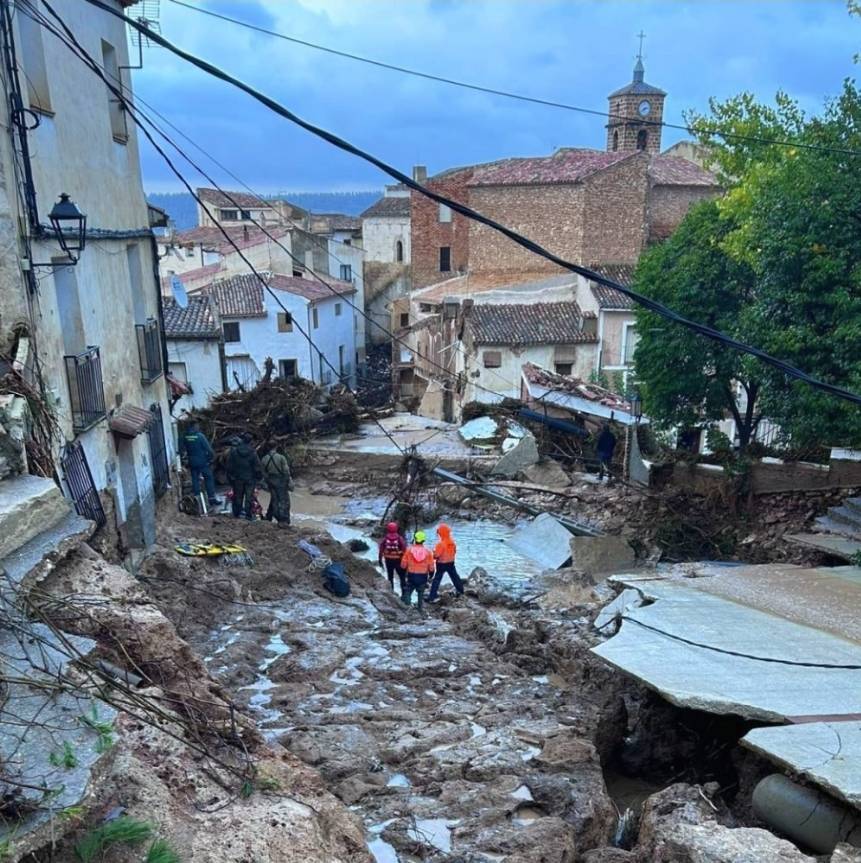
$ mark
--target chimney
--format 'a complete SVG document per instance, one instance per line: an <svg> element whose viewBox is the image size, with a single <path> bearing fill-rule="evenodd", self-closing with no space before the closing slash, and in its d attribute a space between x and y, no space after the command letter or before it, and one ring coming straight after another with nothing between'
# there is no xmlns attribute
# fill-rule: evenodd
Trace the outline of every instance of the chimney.
<svg viewBox="0 0 861 863"><path fill-rule="evenodd" d="M414 165L412 172L412 177L415 182L423 184L427 181L427 170L426 166L420 165Z"/></svg>

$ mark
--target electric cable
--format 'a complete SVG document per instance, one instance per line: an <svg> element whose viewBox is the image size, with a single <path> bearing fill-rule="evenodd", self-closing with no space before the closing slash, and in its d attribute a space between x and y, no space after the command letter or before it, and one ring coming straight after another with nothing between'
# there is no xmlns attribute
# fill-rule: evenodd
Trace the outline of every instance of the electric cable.
<svg viewBox="0 0 861 863"><path fill-rule="evenodd" d="M542 106L611 119L659 128L680 130L692 135L709 134L728 140L737 140L749 143L809 150L852 156L861 156L861 151L823 146L715 130L699 130L693 126L646 119L583 107L471 83L388 63L297 38L179 0L169 0L174 4L217 19L269 36L333 55L403 74L478 92Z"/></svg>
<svg viewBox="0 0 861 863"><path fill-rule="evenodd" d="M694 641L645 623L642 621L627 615L621 614L618 619L631 622L641 627L676 641L692 646L735 657L770 663L799 667L840 670L861 670L861 664L832 664L789 660L748 654Z"/></svg>
<svg viewBox="0 0 861 863"><path fill-rule="evenodd" d="M66 35L65 38L45 20L34 19L51 32L98 76L121 103L154 148L165 161L180 181L212 220L251 272L284 312L291 314L277 294L238 246L227 231L215 220L213 215L206 205L193 190L190 185L136 114L133 105L127 101L123 93L108 81L103 71L81 45L62 19L47 1L43 0L45 7L58 22ZM292 316L294 325L316 351L321 360L331 369L340 380L343 376L314 342L310 336ZM372 411L370 416L401 454L406 453ZM353 388L341 380L342 385L351 393L355 395ZM32 7L28 7L28 12L35 11Z"/></svg>
<svg viewBox="0 0 861 863"><path fill-rule="evenodd" d="M273 99L214 65L191 54L142 24L127 17L101 0L85 0L90 4L123 21L175 55L213 76L241 90L277 114L336 147L373 165L399 182L438 203L445 205L466 218L484 225L501 234L518 245L560 267L618 291L643 307L698 334L752 356L793 378L839 398L861 406L861 395L823 381L760 349L737 340L709 326L687 318L658 302L587 267L568 261L515 231L467 206L427 188L384 161L329 131L303 119Z"/></svg>

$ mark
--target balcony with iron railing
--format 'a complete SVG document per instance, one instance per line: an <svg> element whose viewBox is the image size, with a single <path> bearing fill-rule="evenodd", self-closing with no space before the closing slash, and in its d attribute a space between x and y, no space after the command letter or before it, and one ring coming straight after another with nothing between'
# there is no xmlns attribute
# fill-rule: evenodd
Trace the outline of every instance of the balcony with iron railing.
<svg viewBox="0 0 861 863"><path fill-rule="evenodd" d="M146 323L135 325L141 373L141 381L145 384L150 384L162 375L163 368L161 342L158 321L154 319L148 319Z"/></svg>
<svg viewBox="0 0 861 863"><path fill-rule="evenodd" d="M95 346L88 346L87 350L81 353L64 357L69 390L73 430L77 432L85 431L107 416L106 412L100 355L99 347Z"/></svg>

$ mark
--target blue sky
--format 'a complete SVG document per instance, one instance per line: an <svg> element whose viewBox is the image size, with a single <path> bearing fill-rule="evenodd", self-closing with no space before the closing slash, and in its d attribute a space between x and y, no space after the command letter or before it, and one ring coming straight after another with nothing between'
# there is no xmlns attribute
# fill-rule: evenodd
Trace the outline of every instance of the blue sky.
<svg viewBox="0 0 861 863"><path fill-rule="evenodd" d="M606 109L606 94L630 81L640 28L645 31L646 80L668 92L664 119L680 123L684 109L706 110L709 97L725 98L747 89L767 101L782 87L813 114L858 70L852 59L861 46L861 20L848 17L844 0L518 0L189 0L194 4L296 37L387 62L502 89L601 110ZM304 118L337 133L407 172L413 164L426 164L430 171L508 156L546 154L560 146L604 147L603 119L476 93L371 67L258 34L161 0L161 30L166 37L273 96ZM388 180L378 170L315 139L237 91L184 64L162 49L150 48L133 82L137 93L257 192L379 189ZM153 151L141 145L147 191L179 191L179 184ZM229 187L238 185L223 170L207 163L217 181ZM664 147L685 134L664 129ZM187 167L193 186L206 184Z"/></svg>

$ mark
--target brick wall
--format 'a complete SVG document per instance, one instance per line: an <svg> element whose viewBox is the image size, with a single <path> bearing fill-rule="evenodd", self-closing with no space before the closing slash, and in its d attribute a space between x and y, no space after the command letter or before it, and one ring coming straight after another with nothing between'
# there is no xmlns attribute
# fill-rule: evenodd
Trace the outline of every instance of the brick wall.
<svg viewBox="0 0 861 863"><path fill-rule="evenodd" d="M543 245L551 251L576 262L582 261L583 206L583 189L580 185L553 185L517 186L489 186L473 187L470 191L470 206L487 216L494 219ZM489 227L473 222L470 227L470 268L472 272L485 271L559 271L558 267L526 250Z"/></svg>
<svg viewBox="0 0 861 863"><path fill-rule="evenodd" d="M414 191L411 194L411 255L413 288L419 288L450 278L460 270L465 270L468 266L470 234L469 221L456 213L451 213L451 222L443 223L439 222L439 204ZM472 175L472 168L453 173L446 177L428 180L426 186L436 192L464 204L468 204L469 197L466 185ZM439 268L440 260L440 247L448 246L451 250L451 272L441 273Z"/></svg>
<svg viewBox="0 0 861 863"><path fill-rule="evenodd" d="M637 153L592 177L584 184L583 232L583 261L590 263L636 263L645 245L647 236L648 154Z"/></svg>
<svg viewBox="0 0 861 863"><path fill-rule="evenodd" d="M666 239L678 226L688 211L690 207L701 201L714 197L720 192L714 188L698 186L676 186L654 185L650 191L649 200L650 221L649 230L649 242L657 242Z"/></svg>

